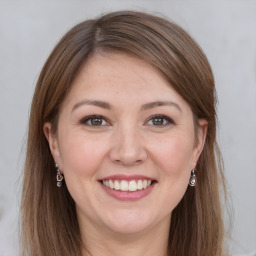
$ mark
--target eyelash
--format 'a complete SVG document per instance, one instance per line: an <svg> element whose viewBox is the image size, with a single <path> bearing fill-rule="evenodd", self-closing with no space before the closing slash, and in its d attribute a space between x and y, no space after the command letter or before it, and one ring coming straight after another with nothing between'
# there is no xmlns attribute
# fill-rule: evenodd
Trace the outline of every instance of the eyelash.
<svg viewBox="0 0 256 256"><path fill-rule="evenodd" d="M89 116L88 116L84 118L80 121L81 124L89 126L98 127L111 125L110 124L102 115L91 115ZM96 125L92 124L92 120L96 120L95 119L101 120L101 121L100 125ZM102 125L102 121L103 123L105 120L106 124ZM90 121L90 125L89 123Z"/></svg>
<svg viewBox="0 0 256 256"><path fill-rule="evenodd" d="M146 123L150 123L149 122L154 120L159 119L164 123L162 124L157 124L159 125L154 124L150 124L154 126L159 126L161 127L166 126L171 124L175 124L173 120L169 117L164 115L153 115L155 116L151 116Z"/></svg>
<svg viewBox="0 0 256 256"><path fill-rule="evenodd" d="M98 127L107 126L111 125L109 121L106 118L101 115L91 115L84 118L80 121L81 124L94 127ZM152 121L158 119L158 121L161 120L162 124L155 124L153 123L148 125L163 127L171 124L175 124L173 120L169 117L164 115L153 115L155 116L151 116L146 122L147 125L150 121ZM91 122L96 119L97 119L100 121L99 125L96 125ZM106 122L103 124L101 123Z"/></svg>

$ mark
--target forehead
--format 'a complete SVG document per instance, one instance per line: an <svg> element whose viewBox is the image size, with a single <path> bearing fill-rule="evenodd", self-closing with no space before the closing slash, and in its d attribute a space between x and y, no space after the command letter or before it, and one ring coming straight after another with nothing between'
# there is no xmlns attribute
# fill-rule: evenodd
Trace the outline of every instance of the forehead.
<svg viewBox="0 0 256 256"><path fill-rule="evenodd" d="M109 101L114 104L114 103L121 104L125 103L129 104L146 103L151 101L160 100L164 101L171 100L177 101L181 104L187 104L182 98L172 87L159 70L143 60L123 53L106 53L102 54L96 54L90 57L86 63L82 67L73 82L65 103L68 103L81 100L83 98L91 98L97 100Z"/></svg>
<svg viewBox="0 0 256 256"><path fill-rule="evenodd" d="M160 71L145 61L136 57L132 56L122 53L105 53L101 54L96 54L89 58L78 74L74 82L74 84L79 81L84 80L88 81L88 86L90 81L94 81L94 84L98 85L98 80L101 84L103 80L105 84L110 84L121 79L124 82L119 85L125 84L129 83L130 88L133 84L138 86L142 84L147 83L150 87L150 80L156 80L159 82L164 83L169 87L170 85L164 78Z"/></svg>

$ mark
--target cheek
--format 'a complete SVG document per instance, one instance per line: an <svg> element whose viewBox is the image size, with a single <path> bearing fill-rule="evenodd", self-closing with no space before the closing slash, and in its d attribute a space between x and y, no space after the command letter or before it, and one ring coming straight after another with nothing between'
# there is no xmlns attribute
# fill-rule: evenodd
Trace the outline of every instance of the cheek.
<svg viewBox="0 0 256 256"><path fill-rule="evenodd" d="M164 141L158 149L156 149L155 162L160 169L159 172L160 175L161 193L163 195L162 199L162 205L165 205L167 214L173 211L173 210L178 204L182 198L188 186L189 179L191 171L190 168L193 149L193 144L186 136L177 137L176 136L168 141Z"/></svg>
<svg viewBox="0 0 256 256"><path fill-rule="evenodd" d="M105 153L106 149L105 149L103 144L99 144L98 138L88 138L88 136L84 136L83 132L79 131L80 132L73 132L69 134L67 133L63 140L61 140L65 142L61 145L61 155L63 167L63 171L66 184L70 194L78 206L82 206L86 200L88 204L92 201L90 197L91 193L97 194L94 184L97 179L97 171L104 158Z"/></svg>
<svg viewBox="0 0 256 256"><path fill-rule="evenodd" d="M155 158L158 163L161 167L165 175L170 176L180 176L191 172L190 168L193 151L193 143L190 139L185 136L175 136L175 137L164 140L160 143L158 147L154 150L155 154Z"/></svg>
<svg viewBox="0 0 256 256"><path fill-rule="evenodd" d="M62 145L61 149L62 149L61 153L63 162L63 170L65 177L69 173L76 174L80 176L90 175L91 177L97 168L98 164L100 163L105 153L104 148L102 144L97 143L97 139L93 140L88 138L84 136L79 133L75 134L65 137L65 145Z"/></svg>

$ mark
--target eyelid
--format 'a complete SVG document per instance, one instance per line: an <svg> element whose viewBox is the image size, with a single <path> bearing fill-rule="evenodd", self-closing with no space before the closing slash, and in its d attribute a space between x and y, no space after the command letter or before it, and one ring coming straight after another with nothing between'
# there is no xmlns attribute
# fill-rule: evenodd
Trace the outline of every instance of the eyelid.
<svg viewBox="0 0 256 256"><path fill-rule="evenodd" d="M87 116L81 119L79 123L83 125L86 125L92 127L99 127L106 126L110 125L110 124L109 120L105 117L101 115L91 115ZM93 119L100 119L104 120L107 124L97 126L97 125L88 124L87 122Z"/></svg>
<svg viewBox="0 0 256 256"><path fill-rule="evenodd" d="M80 124L89 126L90 127L98 128L111 125L111 122L105 117L101 115L93 114L95 115L90 115L83 118L79 121ZM153 115L148 118L145 123L147 125L158 127L162 127L170 125L175 123L171 117L161 114L155 114L157 115ZM159 125L149 124L150 121L152 121L152 119L158 119L156 118L162 119L168 122L165 124ZM96 125L86 123L91 120L93 119L101 119L105 121L106 123L107 124Z"/></svg>
<svg viewBox="0 0 256 256"><path fill-rule="evenodd" d="M167 120L168 123L167 124L159 125L159 127L161 127L166 126L171 124L175 124L174 120L168 116L161 114L156 114L158 115L153 115L148 118L146 122L146 124L150 121L155 118L159 118ZM153 125L152 123L152 126L156 126L158 125Z"/></svg>

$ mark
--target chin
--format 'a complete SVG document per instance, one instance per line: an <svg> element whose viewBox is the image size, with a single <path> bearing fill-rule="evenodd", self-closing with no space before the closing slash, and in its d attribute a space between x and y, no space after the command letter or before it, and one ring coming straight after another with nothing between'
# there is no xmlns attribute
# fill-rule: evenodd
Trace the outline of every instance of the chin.
<svg viewBox="0 0 256 256"><path fill-rule="evenodd" d="M148 229L154 225L154 218L148 212L146 213L135 211L129 210L128 212L120 211L117 213L112 213L107 220L106 218L104 223L107 227L107 228L113 232L121 234L130 234L139 233L144 231Z"/></svg>
<svg viewBox="0 0 256 256"><path fill-rule="evenodd" d="M131 234L140 233L146 230L150 227L150 224L144 223L135 222L131 223L129 222L125 222L127 223L115 223L115 224L108 227L112 232L119 234L127 235Z"/></svg>

